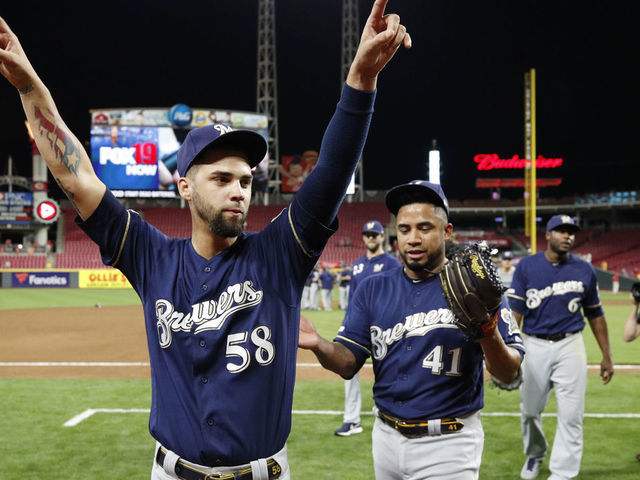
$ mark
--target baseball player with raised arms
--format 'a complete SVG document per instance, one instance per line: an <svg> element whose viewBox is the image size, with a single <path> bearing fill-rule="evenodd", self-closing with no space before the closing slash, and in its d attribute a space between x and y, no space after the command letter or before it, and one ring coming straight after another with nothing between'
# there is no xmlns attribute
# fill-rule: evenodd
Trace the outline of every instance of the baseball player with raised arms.
<svg viewBox="0 0 640 480"><path fill-rule="evenodd" d="M80 227L99 245L103 261L122 270L142 299L151 365L152 395L149 429L157 444L151 480L229 478L259 480L290 477L286 449L290 427L297 352L301 294L304 282L337 224L337 212L364 145L373 108L378 73L401 46L411 47L410 37L396 15L384 15L386 0L375 0L336 110L324 134L319 162L290 205L259 234L246 234L242 230L251 196L252 169L263 159L268 145L258 133L232 130L221 124L192 129L178 152L179 194L188 201L192 220L192 237L185 239L170 239L118 202L96 175L80 142L62 121L50 93L34 71L16 37L5 22L0 18L0 71L19 92L38 147L52 173L77 210Z"/></svg>
<svg viewBox="0 0 640 480"><path fill-rule="evenodd" d="M555 215L548 220L546 234L547 250L519 260L511 286L507 293L515 318L525 334L527 357L523 365L523 382L520 388L521 418L524 452L527 457L521 471L521 479L536 478L549 447L542 428L542 413L554 388L557 405L557 426L549 466L552 480L570 479L578 476L583 450L583 418L587 379L587 359L582 332L586 325L580 309L588 319L603 355L600 377L606 385L611 379L614 370L606 322L599 296L597 280L594 269L590 264L569 253L575 241L575 234L580 228L569 215Z"/></svg>
<svg viewBox="0 0 640 480"><path fill-rule="evenodd" d="M349 303L358 285L368 276L398 267L402 264L393 256L384 252L384 229L381 223L375 219L365 222L362 232L363 242L366 248L366 253L355 261L353 265L349 298ZM339 436L348 436L363 432L360 416L361 412L362 396L359 376L357 372L352 378L344 381L345 395L345 402L343 424L334 433Z"/></svg>
<svg viewBox="0 0 640 480"><path fill-rule="evenodd" d="M399 251L405 265L363 279L354 294L338 336L331 342L321 338L308 318L301 321L300 346L313 351L322 365L346 378L351 378L371 355L375 377L373 389L376 417L372 434L372 447L375 475L378 480L403 479L469 480L478 478L484 439L479 410L483 407L484 359L490 372L507 384L516 379L524 350L518 329L504 298L484 336L475 341L468 338L454 323L453 315L444 296L438 273L445 266L445 241L451 237L453 227L448 218L448 203L440 185L417 180L390 190L385 199L388 208L395 216Z"/></svg>

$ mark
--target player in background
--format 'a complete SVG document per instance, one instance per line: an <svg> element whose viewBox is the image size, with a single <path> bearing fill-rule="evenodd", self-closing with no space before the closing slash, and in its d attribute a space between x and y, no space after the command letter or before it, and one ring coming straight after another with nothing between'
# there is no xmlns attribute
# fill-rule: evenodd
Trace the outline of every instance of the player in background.
<svg viewBox="0 0 640 480"><path fill-rule="evenodd" d="M632 306L624 326L623 333L623 340L626 342L630 342L636 339L640 334L640 312L639 308L640 302L640 282L636 282L632 285L630 298L632 302ZM640 453L638 453L635 458L640 462Z"/></svg>
<svg viewBox="0 0 640 480"><path fill-rule="evenodd" d="M328 312L332 311L332 294L333 288L335 281L335 277L328 267L324 267L321 272L319 276L319 281L321 288L322 303L324 310Z"/></svg>
<svg viewBox="0 0 640 480"><path fill-rule="evenodd" d="M521 417L524 451L527 458L521 472L521 479L536 478L549 447L542 428L542 415L553 387L557 402L557 427L549 464L552 480L575 478L579 472L583 449L583 424L584 406L587 383L587 359L582 332L586 322L580 312L581 307L602 352L600 379L606 384L611 380L614 370L606 320L599 297L597 280L593 266L570 253L579 227L569 215L555 215L547 222L547 250L519 260L508 297L518 324L522 323L527 356L523 366L523 382L520 388Z"/></svg>
<svg viewBox="0 0 640 480"><path fill-rule="evenodd" d="M632 301L632 306L624 326L623 333L623 340L626 342L630 342L636 339L640 334L640 313L639 309L640 301L640 282L635 282L632 287L630 297Z"/></svg>
<svg viewBox="0 0 640 480"><path fill-rule="evenodd" d="M612 292L613 294L617 294L619 293L620 281L618 273L614 273L612 277Z"/></svg>
<svg viewBox="0 0 640 480"><path fill-rule="evenodd" d="M319 311L320 288L319 277L320 273L319 268L316 264L313 269L310 276L309 299L309 309L315 311Z"/></svg>
<svg viewBox="0 0 640 480"><path fill-rule="evenodd" d="M4 20L0 18L0 73L18 90L37 145L53 175L79 213L76 221L100 248L103 261L120 269L140 296L144 310L152 377L152 396L149 428L156 444L151 480L221 478L290 479L286 448L290 427L298 341L301 295L305 279L317 261L330 236L338 228L337 213L359 159L368 132L379 73L402 45L409 49L412 41L396 15L385 15L386 0L376 0L368 17L338 105L323 137L320 160L293 200L262 232L250 235L242 231L251 195L252 169L264 158L267 148L264 138L252 131L232 131L221 123L191 130L178 154L179 194L188 201L192 222L192 236L186 239L169 239L134 212L125 209L98 178L83 147L62 120L49 91L33 69L18 40Z"/></svg>
<svg viewBox="0 0 640 480"><path fill-rule="evenodd" d="M310 289L312 278L315 272L312 271L306 278L301 299L301 309L305 310L306 309L310 309L311 302L310 299L311 298L310 293Z"/></svg>
<svg viewBox="0 0 640 480"><path fill-rule="evenodd" d="M510 251L505 251L502 255L499 266L498 270L501 280L505 287L510 287L512 282L515 270L515 266L513 264L513 253Z"/></svg>
<svg viewBox="0 0 640 480"><path fill-rule="evenodd" d="M354 262L352 269L349 302L357 287L363 279L371 275L399 267L401 263L393 256L384 252L384 244L385 240L384 229L381 223L375 219L365 222L362 232L362 238L366 250L365 254ZM344 381L345 393L345 402L343 424L333 433L338 436L348 436L362 432L361 417L362 396L359 376L357 372L352 378Z"/></svg>
<svg viewBox="0 0 640 480"><path fill-rule="evenodd" d="M343 263L341 266L341 270L338 277L339 293L339 306L341 310L346 310L348 303L348 298L350 289L350 285L352 269L351 265L347 265Z"/></svg>
<svg viewBox="0 0 640 480"><path fill-rule="evenodd" d="M321 338L308 318L301 321L300 347L312 350L324 367L346 378L351 378L371 355L375 379L373 389L376 417L372 433L372 447L375 475L380 480L419 478L469 480L478 478L484 441L480 410L483 406L484 360L490 372L506 384L515 381L524 351L518 328L504 299L495 328L476 341L470 340L455 326L437 274L445 263L445 243L451 236L453 227L448 218L448 202L440 186L422 180L390 189L385 200L388 210L397 217L396 226L399 250L405 265L364 278L352 296L342 327L333 342Z"/></svg>

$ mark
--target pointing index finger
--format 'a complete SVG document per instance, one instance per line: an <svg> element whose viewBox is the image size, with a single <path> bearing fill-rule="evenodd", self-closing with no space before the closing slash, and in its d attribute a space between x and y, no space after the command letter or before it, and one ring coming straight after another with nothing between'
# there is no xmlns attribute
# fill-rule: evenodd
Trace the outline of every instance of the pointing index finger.
<svg viewBox="0 0 640 480"><path fill-rule="evenodd" d="M380 19L383 17L386 6L388 2L388 0L376 0L372 8L370 15L371 18Z"/></svg>

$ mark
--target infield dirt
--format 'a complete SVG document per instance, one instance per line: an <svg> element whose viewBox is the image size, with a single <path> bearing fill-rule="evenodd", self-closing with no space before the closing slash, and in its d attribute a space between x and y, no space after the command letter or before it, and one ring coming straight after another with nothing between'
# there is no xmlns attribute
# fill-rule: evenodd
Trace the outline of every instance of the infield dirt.
<svg viewBox="0 0 640 480"><path fill-rule="evenodd" d="M0 362L13 363L91 363L100 362L149 363L142 306L110 306L101 308L93 307L81 307L23 310L7 310L0 312ZM0 366L0 377L45 378L150 378L150 369L148 365L135 366L52 366L12 366ZM296 379L309 380L340 379L337 375L320 367L314 355L307 350L298 350L298 364L312 364L317 366L298 366ZM367 380L373 379L373 372L369 366L361 370L361 378Z"/></svg>

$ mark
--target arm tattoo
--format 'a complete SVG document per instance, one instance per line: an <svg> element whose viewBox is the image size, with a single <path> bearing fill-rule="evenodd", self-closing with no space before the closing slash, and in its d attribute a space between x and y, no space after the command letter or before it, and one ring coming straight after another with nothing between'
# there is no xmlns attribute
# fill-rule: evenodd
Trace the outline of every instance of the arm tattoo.
<svg viewBox="0 0 640 480"><path fill-rule="evenodd" d="M18 90L20 94L21 95L25 95L29 93L35 89L33 85L34 84L30 84L25 87Z"/></svg>
<svg viewBox="0 0 640 480"><path fill-rule="evenodd" d="M48 109L41 110L37 105L34 108L34 112L41 135L45 137L49 142L58 161L60 161L71 173L77 177L81 158L76 148L68 134L55 124L55 118L52 112Z"/></svg>
<svg viewBox="0 0 640 480"><path fill-rule="evenodd" d="M59 180L54 175L54 179L62 191L67 197L73 206L75 210L79 213L79 210L75 202L75 197L74 193L69 191L64 188Z"/></svg>

